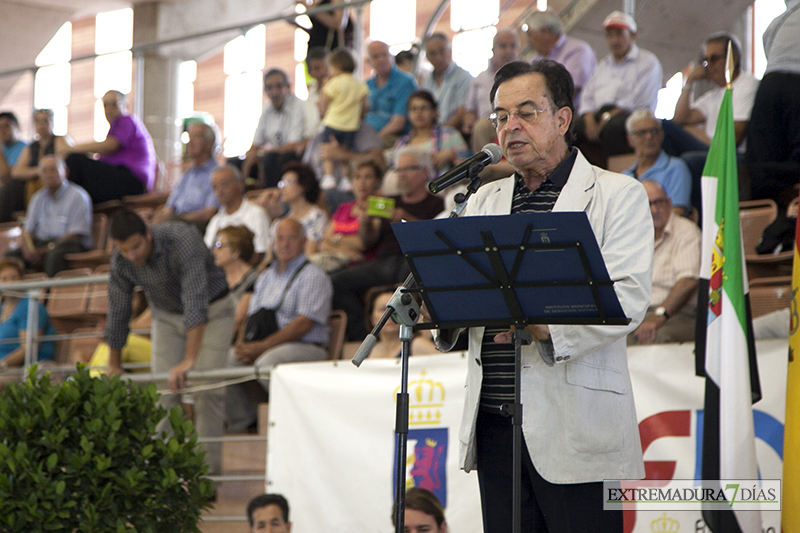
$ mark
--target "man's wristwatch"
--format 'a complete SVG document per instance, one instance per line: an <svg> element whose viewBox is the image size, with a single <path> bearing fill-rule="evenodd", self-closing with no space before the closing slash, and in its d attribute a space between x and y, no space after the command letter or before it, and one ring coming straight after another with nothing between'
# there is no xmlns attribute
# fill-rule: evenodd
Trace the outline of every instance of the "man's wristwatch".
<svg viewBox="0 0 800 533"><path fill-rule="evenodd" d="M671 317L664 306L660 306L655 309L654 314L656 316L662 316L666 319L668 319Z"/></svg>
<svg viewBox="0 0 800 533"><path fill-rule="evenodd" d="M603 124L609 122L612 117L611 112L607 111L601 114L601 120Z"/></svg>

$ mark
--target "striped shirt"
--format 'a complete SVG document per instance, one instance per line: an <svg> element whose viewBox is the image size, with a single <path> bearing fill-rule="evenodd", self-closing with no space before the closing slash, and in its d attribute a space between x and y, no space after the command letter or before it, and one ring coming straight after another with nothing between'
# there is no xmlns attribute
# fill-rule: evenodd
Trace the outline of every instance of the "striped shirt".
<svg viewBox="0 0 800 533"><path fill-rule="evenodd" d="M137 266L125 259L116 248L111 259L108 292L108 311L105 332L106 341L111 349L123 348L128 336L133 288L141 285L151 306L170 313L182 314L184 326L188 330L206 322L208 305L228 294L229 289L224 272L215 264L210 251L205 245L199 232L195 227L183 222L170 222L150 227L152 234L152 255L145 265Z"/></svg>
<svg viewBox="0 0 800 533"><path fill-rule="evenodd" d="M514 404L514 380L515 358L513 343L501 344L493 342L494 336L510 328L504 327L486 327L481 348L481 361L483 372L480 403L482 407L499 410L503 404ZM522 176L515 174L515 187L512 202L511 214L551 211L568 179L577 156L577 149L573 148L570 153L539 186L534 192L528 189Z"/></svg>

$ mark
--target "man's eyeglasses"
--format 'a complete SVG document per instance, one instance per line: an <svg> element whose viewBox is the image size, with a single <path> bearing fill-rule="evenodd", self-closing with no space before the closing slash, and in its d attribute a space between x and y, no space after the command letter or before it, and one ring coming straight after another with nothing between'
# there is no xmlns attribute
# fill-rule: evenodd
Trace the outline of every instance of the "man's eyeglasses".
<svg viewBox="0 0 800 533"><path fill-rule="evenodd" d="M298 183L296 180L289 180L283 179L285 180L280 180L277 185L278 188L281 189L286 187L290 185L294 185Z"/></svg>
<svg viewBox="0 0 800 533"><path fill-rule="evenodd" d="M216 241L213 246L217 249L225 247L229 247L232 245L229 243L222 242L220 241Z"/></svg>
<svg viewBox="0 0 800 533"><path fill-rule="evenodd" d="M538 109L531 107L524 106L516 111L509 112L507 111L501 111L493 112L489 117L490 121L496 129L505 127L511 115L515 115L521 121L528 123L534 123L537 119L540 113L552 110L552 108L542 109Z"/></svg>
<svg viewBox="0 0 800 533"><path fill-rule="evenodd" d="M635 130L631 132L631 135L635 137L640 138L644 137L648 135L656 136L662 131L661 128L654 127L652 128L643 129L639 130Z"/></svg>

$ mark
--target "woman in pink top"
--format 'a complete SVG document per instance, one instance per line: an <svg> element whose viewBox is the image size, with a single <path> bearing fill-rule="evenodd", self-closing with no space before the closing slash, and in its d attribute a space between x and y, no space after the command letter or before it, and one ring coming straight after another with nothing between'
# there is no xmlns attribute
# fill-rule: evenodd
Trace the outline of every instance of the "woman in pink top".
<svg viewBox="0 0 800 533"><path fill-rule="evenodd" d="M354 165L353 173L351 179L355 200L340 204L331 218L331 222L320 246L321 256L326 256L325 262L320 265L330 272L337 270L355 262L374 260L374 250L365 250L358 234L362 219L366 214L369 197L375 195L380 188L383 176L383 168L373 159L367 158L359 161Z"/></svg>

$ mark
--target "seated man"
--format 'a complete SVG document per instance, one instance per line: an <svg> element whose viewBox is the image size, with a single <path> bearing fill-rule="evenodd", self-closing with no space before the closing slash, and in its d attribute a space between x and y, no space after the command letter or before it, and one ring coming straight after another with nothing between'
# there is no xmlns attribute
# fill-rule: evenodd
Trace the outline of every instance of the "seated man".
<svg viewBox="0 0 800 533"><path fill-rule="evenodd" d="M173 189L165 205L160 207L154 214L153 223L161 223L171 219L177 219L196 224L199 228L204 228L210 219L216 214L219 204L211 185L211 173L218 167L214 158L216 147L216 133L213 127L203 122L198 121L190 124L187 130L189 138L187 145L187 155L191 160L191 165L184 173L181 179Z"/></svg>
<svg viewBox="0 0 800 533"><path fill-rule="evenodd" d="M292 524L289 520L289 506L285 497L279 494L262 494L252 499L248 504L247 509L247 516L249 524L249 529L251 533L261 533L265 532L276 533L290 533Z"/></svg>
<svg viewBox="0 0 800 533"><path fill-rule="evenodd" d="M415 146L404 146L397 151L396 161L400 195L392 197L395 201L395 207L391 218L364 215L358 231L366 249L375 251L376 259L366 264L350 267L336 273L331 277L334 287L334 308L343 310L348 314L347 337L350 341L361 341L367 334L364 318L363 296L370 287L403 282L410 272L391 227L392 222L432 219L444 209L443 200L428 191L427 183L433 168L429 152Z"/></svg>
<svg viewBox="0 0 800 533"><path fill-rule="evenodd" d="M672 204L673 211L679 215L683 216L688 214L691 208L690 198L692 185L690 172L684 161L679 158L670 156L662 149L664 134L661 121L657 119L649 109L643 108L633 111L626 121L626 128L629 143L634 149L637 161L631 168L622 172L641 181L654 181L661 185Z"/></svg>
<svg viewBox="0 0 800 533"><path fill-rule="evenodd" d="M211 176L211 182L213 190L220 207L219 211L212 217L206 228L204 240L209 249L215 241L217 233L221 228L237 225L244 225L254 233L254 247L256 254L266 254L269 235L270 218L262 207L250 201L244 196L245 186L243 174L235 167L228 165L214 170Z"/></svg>
<svg viewBox="0 0 800 533"><path fill-rule="evenodd" d="M375 73L374 77L367 80L367 84L370 90L369 103L369 109L363 120L377 132L377 136L385 149L391 148L399 137L408 131L407 110L407 101L411 94L417 90L417 83L413 76L400 70L395 66L387 44L380 41L373 41L367 46L368 61Z"/></svg>
<svg viewBox="0 0 800 533"><path fill-rule="evenodd" d="M264 76L264 88L269 100L264 107L255 132L251 148L247 151L242 167L243 174L248 177L252 168L260 158L264 187L275 187L280 179L280 170L286 162L299 159L302 155L306 144L306 132L304 103L290 92L290 81L288 75L282 70L273 67Z"/></svg>
<svg viewBox="0 0 800 533"><path fill-rule="evenodd" d="M332 288L330 279L322 270L306 259L304 252L306 240L302 224L294 219L286 218L278 223L275 234L274 249L276 260L261 275L256 282L254 294L247 301L246 296L242 298L240 305L248 305L248 325L252 323L251 318L263 309L274 310L275 323L278 329L257 340L246 340L246 335L240 331L236 343L229 356L229 366L244 365L254 365L264 374L280 363L325 360L328 356L326 349L330 334L328 324L331 312ZM237 433L244 432L257 421L257 404L268 388L266 380L227 387L228 432Z"/></svg>
<svg viewBox="0 0 800 533"><path fill-rule="evenodd" d="M44 187L33 195L26 216L23 235L24 239L22 248L8 253L22 257L29 268L42 269L50 277L67 268L65 254L81 252L90 248L92 244L92 210L91 201L87 192L80 187L66 180L66 169L63 161L55 156L51 155L41 158L39 166L39 175Z"/></svg>
<svg viewBox="0 0 800 533"><path fill-rule="evenodd" d="M574 107L580 107L580 98L581 92L595 68L596 62L594 52L589 44L579 39L567 36L564 32L560 17L551 9L544 11L533 11L526 20L527 28L526 32L529 44L534 51L531 60L550 59L562 64L572 76L575 86Z"/></svg>
<svg viewBox="0 0 800 533"><path fill-rule="evenodd" d="M468 72L453 62L452 57L452 49L450 41L444 34L434 33L425 40L426 57L433 67L433 71L429 73L424 73L421 77L420 87L432 93L438 103L439 123L460 130L463 124L466 102L472 77Z"/></svg>
<svg viewBox="0 0 800 533"><path fill-rule="evenodd" d="M105 115L110 128L104 141L79 144L67 150L66 164L69 169L69 179L86 190L95 204L112 200L120 199L124 196L141 194L152 189L155 179L157 164L152 141L145 127L138 117L127 113L127 97L118 91L110 90L102 98ZM100 155L97 161L89 156L94 154Z"/></svg>
<svg viewBox="0 0 800 533"><path fill-rule="evenodd" d="M665 139L664 148L670 155L679 156L686 162L691 172L693 185L693 204L700 207L700 183L708 149L715 132L717 119L726 87L725 69L728 46L730 42L734 65L732 76L732 101L735 139L740 155L745 151L745 137L759 82L750 74L741 70L741 48L736 38L726 33L718 33L707 38L704 47L704 62L696 66L688 76L676 106L673 121L664 121ZM715 87L693 100L692 95L694 85L701 80L711 81ZM750 191L749 183L740 181L740 190L743 194L742 199L748 199ZM740 180L744 180L746 173L740 173Z"/></svg>
<svg viewBox="0 0 800 533"><path fill-rule="evenodd" d="M644 181L655 231L655 243L651 302L644 319L637 329L628 336L628 344L644 344L694 341L696 306L696 295L700 262L701 233L697 225L685 218L675 215L671 209L671 202L660 185L653 181Z"/></svg>
<svg viewBox="0 0 800 533"><path fill-rule="evenodd" d="M489 115L493 112L490 92L494 79L494 74L505 64L516 60L520 44L517 32L510 28L500 28L493 39L492 56L487 69L471 80L470 87L465 107L464 121L462 132L466 135L471 135L470 142L470 147L473 152L479 152L485 144L492 142L497 138L495 129L489 120ZM504 176L510 174L514 170L508 169Z"/></svg>
<svg viewBox="0 0 800 533"><path fill-rule="evenodd" d="M737 146L742 147L756 93L760 82L747 72L743 72L741 66L741 47L736 38L726 33L717 33L708 37L705 42L703 52L703 62L695 66L687 77L682 91L676 105L673 121L686 128L693 128L692 132L707 148L713 138L720 108L727 84L725 76L727 51L730 42L734 65L732 76L732 90L734 121L734 132ZM704 93L695 101L692 97L692 91L696 83L703 80L711 82L715 87Z"/></svg>
<svg viewBox="0 0 800 533"><path fill-rule="evenodd" d="M637 26L632 16L614 10L602 23L607 43L611 52L598 63L582 92L576 125L577 146L592 164L607 167L607 156L630 153L631 149L627 142L624 124L628 114L633 110L644 106L655 112L658 91L662 86L662 68L658 59L652 52L638 48L635 42L637 35Z"/></svg>

